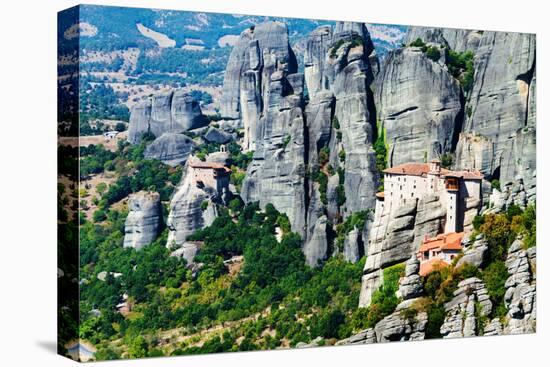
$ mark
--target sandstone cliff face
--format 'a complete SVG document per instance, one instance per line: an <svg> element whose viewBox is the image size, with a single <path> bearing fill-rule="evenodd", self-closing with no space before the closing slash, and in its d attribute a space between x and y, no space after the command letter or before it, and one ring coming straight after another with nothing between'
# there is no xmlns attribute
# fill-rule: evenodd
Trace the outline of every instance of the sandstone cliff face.
<svg viewBox="0 0 550 367"><path fill-rule="evenodd" d="M158 235L162 225L162 215L160 197L159 193L153 192L140 191L134 194L130 195L128 202L129 212L125 222L125 235L123 245L125 247L132 247L138 250L154 241Z"/></svg>
<svg viewBox="0 0 550 367"><path fill-rule="evenodd" d="M167 132L174 133L179 133L200 127L205 126L207 121L201 110L199 103L186 93L182 91L172 91L155 95L150 99L140 103L133 107L131 113L128 134L128 141L133 144L140 142L143 134L149 132L158 137Z"/></svg>
<svg viewBox="0 0 550 367"><path fill-rule="evenodd" d="M376 102L378 117L378 122L386 129L386 141L389 146L388 159L388 165L393 166L408 162L419 162L428 161L452 150L453 146L453 136L460 130L462 114L461 90L458 81L448 73L444 64L428 59L418 47L408 47L390 52L376 80Z"/></svg>

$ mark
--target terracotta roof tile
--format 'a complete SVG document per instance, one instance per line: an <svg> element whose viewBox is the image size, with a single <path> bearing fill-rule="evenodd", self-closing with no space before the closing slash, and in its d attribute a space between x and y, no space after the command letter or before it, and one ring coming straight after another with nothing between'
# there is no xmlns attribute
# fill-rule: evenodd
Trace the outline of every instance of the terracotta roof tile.
<svg viewBox="0 0 550 367"><path fill-rule="evenodd" d="M226 172L230 172L231 170L227 167L221 164L213 162L192 161L191 162L190 160L189 165L194 168L201 168L218 169L222 169L226 171Z"/></svg>
<svg viewBox="0 0 550 367"><path fill-rule="evenodd" d="M432 271L446 267L450 265L450 264L439 258L434 258L420 264L420 268L419 273L421 276L425 276L432 272Z"/></svg>
<svg viewBox="0 0 550 367"><path fill-rule="evenodd" d="M425 163L406 163L386 169L383 172L385 173L398 174L418 176L422 176L426 175L429 171L429 164ZM441 167L441 174L446 174L450 172L450 171Z"/></svg>
<svg viewBox="0 0 550 367"><path fill-rule="evenodd" d="M425 239L420 247L419 252L427 251L438 248L442 250L462 250L462 244L461 244L464 234L463 232L455 233L457 232L450 232L452 233L441 234L433 238Z"/></svg>

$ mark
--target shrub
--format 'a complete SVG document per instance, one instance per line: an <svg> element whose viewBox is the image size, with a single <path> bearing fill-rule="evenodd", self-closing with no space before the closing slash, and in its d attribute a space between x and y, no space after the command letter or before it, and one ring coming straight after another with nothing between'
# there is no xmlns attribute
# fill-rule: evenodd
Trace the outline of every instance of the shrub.
<svg viewBox="0 0 550 367"><path fill-rule="evenodd" d="M440 52L437 47L433 46L431 46L427 48L426 53L426 57L435 62L439 60L441 56Z"/></svg>
<svg viewBox="0 0 550 367"><path fill-rule="evenodd" d="M103 210L99 209L93 213L93 221L97 223L97 222L101 222L105 220L107 218L106 214Z"/></svg>
<svg viewBox="0 0 550 367"><path fill-rule="evenodd" d="M426 46L424 42L423 42L421 38L417 38L416 40L410 43L410 46L413 47L424 47Z"/></svg>

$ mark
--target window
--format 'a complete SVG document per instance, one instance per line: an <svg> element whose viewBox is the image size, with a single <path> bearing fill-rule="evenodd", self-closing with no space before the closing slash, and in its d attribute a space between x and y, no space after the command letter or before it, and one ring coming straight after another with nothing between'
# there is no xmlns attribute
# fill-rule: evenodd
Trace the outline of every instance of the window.
<svg viewBox="0 0 550 367"><path fill-rule="evenodd" d="M414 195L414 193L411 193L411 197L415 196Z"/></svg>

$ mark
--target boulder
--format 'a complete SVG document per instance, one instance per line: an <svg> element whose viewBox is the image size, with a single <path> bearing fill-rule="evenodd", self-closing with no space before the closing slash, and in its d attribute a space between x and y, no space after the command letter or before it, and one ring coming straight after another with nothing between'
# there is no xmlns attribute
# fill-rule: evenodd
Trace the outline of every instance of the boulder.
<svg viewBox="0 0 550 367"><path fill-rule="evenodd" d="M230 133L226 132L215 127L210 127L203 137L207 142L209 142L221 144L225 144L230 142L234 140L234 136Z"/></svg>
<svg viewBox="0 0 550 367"><path fill-rule="evenodd" d="M205 126L208 122L205 116L203 115L198 101L188 94L180 90L156 94L149 99L139 103L134 106L131 111L128 132L128 141L133 144L139 143L144 133L152 133L156 138L167 132L174 133L180 133L200 127Z"/></svg>
<svg viewBox="0 0 550 367"><path fill-rule="evenodd" d="M185 163L188 157L191 153L196 144L193 140L185 135L178 133L165 133L155 139L152 143L148 145L144 153L144 157L147 159L154 159L159 160L168 165L175 166Z"/></svg>

